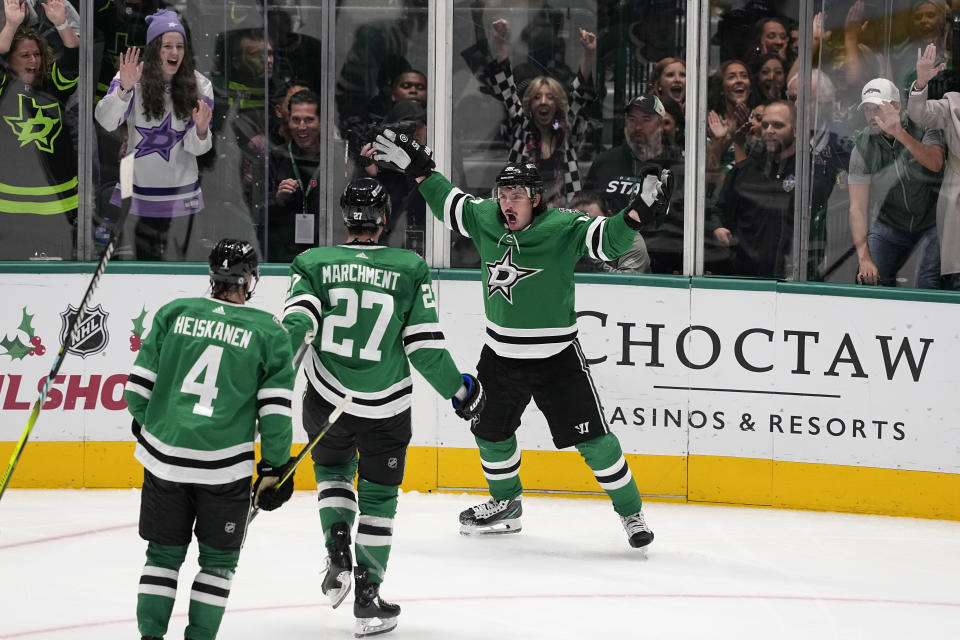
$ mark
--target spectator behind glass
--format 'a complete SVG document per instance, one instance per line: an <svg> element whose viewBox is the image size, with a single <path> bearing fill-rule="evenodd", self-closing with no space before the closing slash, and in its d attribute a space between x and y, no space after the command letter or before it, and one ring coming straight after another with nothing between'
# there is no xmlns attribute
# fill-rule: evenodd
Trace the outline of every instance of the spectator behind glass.
<svg viewBox="0 0 960 640"><path fill-rule="evenodd" d="M631 248L612 261L604 261L587 255L583 256L576 266L576 271L620 273L650 273L650 260L643 237L638 233L635 237ZM579 193L571 202L571 208L582 211L592 218L601 217L610 217L620 212L611 209L608 199L596 191L585 190Z"/></svg>
<svg viewBox="0 0 960 640"><path fill-rule="evenodd" d="M916 78L915 66L918 50L923 51L930 45L934 45L936 53L936 65L945 64L944 69L928 82L927 99L939 99L948 91L959 91L960 86L954 70L953 49L958 43L953 42L952 13L950 6L944 2L933 0L923 0L912 3L909 39L903 46L893 49L890 54L890 64L894 80L905 96Z"/></svg>
<svg viewBox="0 0 960 640"><path fill-rule="evenodd" d="M712 79L708 101L707 131L706 166L708 182L715 188L723 181L723 176L731 170L736 157L735 144L742 147L749 124L749 117L752 107L756 105L757 101L752 90L752 80L745 63L739 60L730 60L721 64ZM741 152L745 157L745 152L741 148Z"/></svg>
<svg viewBox="0 0 960 640"><path fill-rule="evenodd" d="M246 209L250 224L262 239L266 203L269 199L269 185L264 184L264 167L267 161L267 136L272 134L267 128L267 115L280 100L280 96L286 85L275 79L276 61L272 43L265 41L262 28L235 29L218 34L215 46L216 56L212 82L216 99L214 128L218 135L218 142L231 151L229 162L237 164L238 180L228 178L232 185L240 184L240 190L233 186L234 195L230 199L231 203L241 200L235 196L238 190ZM217 154L219 160L228 155L222 152Z"/></svg>
<svg viewBox="0 0 960 640"><path fill-rule="evenodd" d="M509 57L509 23L504 18L493 22L493 43L495 60L484 70L483 79L507 109L508 129L505 133L505 140L510 147L508 163L530 161L536 164L544 183L543 203L553 206L565 202L582 187L578 161L579 151L588 128L588 119L584 108L592 102L595 94L592 85L596 51L596 35L580 28L580 40L583 50L578 75L573 81L570 100L558 81L545 75L534 78L523 93L522 100L515 82Z"/></svg>
<svg viewBox="0 0 960 640"><path fill-rule="evenodd" d="M829 200L838 181L843 182L842 174L847 171L853 144L850 130L846 122L838 122L834 119L836 90L828 75L816 69L812 69L809 93L806 100L807 122L811 124L810 153L812 160L812 183L807 264L807 281L822 281L827 273L827 217ZM797 103L799 86L798 76L793 76L788 83L787 91L790 101Z"/></svg>
<svg viewBox="0 0 960 640"><path fill-rule="evenodd" d="M404 58L395 58L381 64L381 74L386 78L377 83L381 85L381 92L366 100L364 108L351 107L355 112L340 119L339 126L342 136L347 142L347 149L350 159L355 163L360 164L360 152L366 144L375 139L377 130L383 125L385 117L399 101L410 100L417 102L426 108L428 83L426 75L421 71L411 68Z"/></svg>
<svg viewBox="0 0 960 640"><path fill-rule="evenodd" d="M292 135L288 127L289 111L289 105L291 97L300 91L311 90L307 85L295 81L288 85L283 94L279 99L276 104L272 105L271 132L270 143L276 145L283 145L292 140Z"/></svg>
<svg viewBox="0 0 960 640"><path fill-rule="evenodd" d="M795 168L796 139L795 132L796 113L793 104L786 101L776 101L765 107L762 123L764 147L760 153L755 153L735 165L725 179L721 192L711 213L710 225L716 242L733 250L732 274L752 277L777 278L788 277L788 258L791 252L793 235L793 204L796 187Z"/></svg>
<svg viewBox="0 0 960 640"><path fill-rule="evenodd" d="M344 131L344 123L358 117L362 120L369 120L368 113L369 104L372 98L390 93L393 82L400 72L416 68L427 69L427 0L402 0L403 8L399 19L382 20L360 25L353 35L353 44L347 53L336 82L335 97L341 130ZM381 118L389 107L377 113Z"/></svg>
<svg viewBox="0 0 960 640"><path fill-rule="evenodd" d="M660 97L661 101L666 111L663 118L663 133L665 137L665 144L677 145L682 155L684 147L685 115L681 105L669 97Z"/></svg>
<svg viewBox="0 0 960 640"><path fill-rule="evenodd" d="M876 78L863 87L861 109L868 126L856 134L849 167L850 225L859 260L858 284L896 286L896 275L915 249L919 251L915 285L920 288L939 288L940 272L940 255L936 224L936 195L943 163L943 139L941 130L922 127L907 118L901 109L899 88L887 78Z"/></svg>
<svg viewBox="0 0 960 640"><path fill-rule="evenodd" d="M754 28L753 43L751 49L745 53L745 58L751 61L755 64L757 59L768 54L776 55L786 66L790 53L790 26L787 19L777 16L771 16L759 19ZM792 58L788 61L792 63Z"/></svg>
<svg viewBox="0 0 960 640"><path fill-rule="evenodd" d="M375 152L372 143L367 143L361 150L359 163L367 176L377 178L389 195L391 203L391 213L381 235L380 244L410 249L423 257L425 248L425 202L419 191L406 179L405 174L394 167L381 166L372 160ZM422 104L412 100L399 100L384 118L383 126L396 132L406 134L424 146L427 142L427 114Z"/></svg>
<svg viewBox="0 0 960 640"><path fill-rule="evenodd" d="M71 137L63 132L65 103L78 86L78 37L67 25L63 0L50 0L42 5L48 19L59 27L65 54L57 62L45 39L34 29L21 26L27 15L27 6L15 0L4 0L5 23L0 33L0 52L5 64L0 70L0 112L6 124L0 128L0 148L5 154L0 166L0 260L21 260L38 257L73 259L78 198L77 157Z"/></svg>
<svg viewBox="0 0 960 640"><path fill-rule="evenodd" d="M283 7L271 0L267 4L267 31L270 42L274 48L275 61L274 80L282 86L287 86L296 81L308 86L321 87L323 65L318 62L322 59L323 52L321 40L296 30L302 24L301 7Z"/></svg>
<svg viewBox="0 0 960 640"><path fill-rule="evenodd" d="M648 93L633 99L625 105L624 141L620 144L598 155L591 165L585 183L587 189L603 194L614 213L624 209L639 192L647 168L652 165L659 170L670 169L675 182L669 215L657 229L642 232L650 262L649 269L656 273L682 273L683 223L683 159L679 148L663 141L663 122L666 112L659 98Z"/></svg>
<svg viewBox="0 0 960 640"><path fill-rule="evenodd" d="M947 151L946 158L948 169L944 171L943 179L936 205L936 225L940 240L940 261L941 285L943 289L960 290L960 159L957 155L960 151L960 122L956 116L960 111L960 93L953 91L947 93L940 100L928 100L928 89L934 78L946 68L944 62L936 63L939 58L935 45L929 44L918 58L916 64L916 80L909 95L908 108L910 119L922 126L932 129L942 129Z"/></svg>
<svg viewBox="0 0 960 640"><path fill-rule="evenodd" d="M680 106L681 110L685 110L686 84L686 65L684 59L668 57L658 61L651 75L648 85L648 92L659 97L663 100L670 98Z"/></svg>
<svg viewBox="0 0 960 640"><path fill-rule="evenodd" d="M267 226L267 255L270 262L291 262L296 255L309 248L317 246L323 208L320 180L321 129L318 97L312 91L303 90L290 97L287 127L291 135L291 141L271 154L270 178L275 187L271 189L273 196L269 211Z"/></svg>
<svg viewBox="0 0 960 640"><path fill-rule="evenodd" d="M867 23L864 17L864 4L862 0L857 0L850 5L841 24L837 24L832 29L830 25L839 14L829 14L826 19L823 12L816 13L813 20L811 53L816 67L830 76L836 87L837 108L843 119L852 118L860 101L860 90L869 79L881 75L881 60L860 38ZM790 77L798 73L799 61L794 61L786 76Z"/></svg>
<svg viewBox="0 0 960 640"><path fill-rule="evenodd" d="M786 85L785 66L781 58L775 53L761 54L753 63L752 74L757 84L757 95L760 102L764 104L786 98L785 89Z"/></svg>
<svg viewBox="0 0 960 640"><path fill-rule="evenodd" d="M185 39L185 32L176 13L162 9L147 17L147 46L140 61L141 50L135 47L128 49L105 97L96 105L95 116L101 126L111 132L126 121L128 136L127 151L134 154L134 192L129 205L136 222L134 231L135 255L140 260L184 260L190 243L194 215L204 208L196 157L212 149L211 123L214 92L208 79L195 70L192 53ZM110 201L116 207L122 206L118 184Z"/></svg>

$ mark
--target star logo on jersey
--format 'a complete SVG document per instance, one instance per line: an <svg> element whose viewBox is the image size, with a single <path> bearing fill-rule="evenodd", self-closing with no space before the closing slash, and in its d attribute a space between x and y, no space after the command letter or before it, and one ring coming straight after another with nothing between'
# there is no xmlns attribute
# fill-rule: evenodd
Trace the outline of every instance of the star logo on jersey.
<svg viewBox="0 0 960 640"><path fill-rule="evenodd" d="M62 124L61 113L59 104L38 105L34 98L23 94L19 94L19 113L17 117L5 115L4 119L11 128L19 141L21 148L33 142L39 150L49 153L53 153L55 140L62 131Z"/></svg>
<svg viewBox="0 0 960 640"><path fill-rule="evenodd" d="M169 162L170 152L186 134L186 130L182 131L177 130L172 127L172 114L168 114L161 124L155 127L135 127L142 137L136 146L137 151L134 158L139 158L154 153L159 154L165 161Z"/></svg>
<svg viewBox="0 0 960 640"><path fill-rule="evenodd" d="M520 267L512 261L513 247L509 247L501 259L493 263L485 263L488 271L487 285L489 298L499 292L509 303L513 305L512 294L513 287L521 280L535 275L543 269L532 269Z"/></svg>
<svg viewBox="0 0 960 640"><path fill-rule="evenodd" d="M119 32L114 34L114 42L112 48L108 48L105 53L113 58L115 62L114 67L118 69L122 61L121 58L121 54L129 48L128 39L128 34L125 32Z"/></svg>

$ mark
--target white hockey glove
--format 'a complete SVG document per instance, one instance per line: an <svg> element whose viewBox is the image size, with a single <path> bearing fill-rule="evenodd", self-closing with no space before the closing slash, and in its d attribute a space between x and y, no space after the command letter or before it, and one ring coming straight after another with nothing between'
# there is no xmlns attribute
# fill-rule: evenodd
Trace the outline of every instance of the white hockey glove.
<svg viewBox="0 0 960 640"><path fill-rule="evenodd" d="M436 166L432 156L432 150L428 147L420 144L404 133L397 133L390 129L385 129L377 137L373 144L375 151L374 158L379 162L386 162L394 164L412 180L430 175Z"/></svg>
<svg viewBox="0 0 960 640"><path fill-rule="evenodd" d="M629 205L626 211L635 210L639 216L640 222L635 221L631 216L625 215L627 224L632 228L639 230L651 230L658 227L669 211L671 197L673 192L674 182L672 174L668 169L662 169L657 165L651 164L641 169L642 181L640 191Z"/></svg>

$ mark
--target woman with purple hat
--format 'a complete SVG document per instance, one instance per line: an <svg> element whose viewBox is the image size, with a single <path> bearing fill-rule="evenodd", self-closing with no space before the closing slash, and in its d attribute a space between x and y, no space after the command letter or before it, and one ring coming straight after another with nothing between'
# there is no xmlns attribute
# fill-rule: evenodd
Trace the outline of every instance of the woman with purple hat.
<svg viewBox="0 0 960 640"><path fill-rule="evenodd" d="M106 130L113 130L127 122L127 151L134 154L134 176L130 212L137 217L135 245L137 259L185 259L192 215L204 209L196 158L212 148L211 126L213 94L211 82L194 69L193 58L182 23L175 11L159 10L147 18L147 44L142 53L138 47L129 48L122 56L119 71L113 79L106 95L96 106L96 119ZM112 204L121 206L119 186L111 199Z"/></svg>

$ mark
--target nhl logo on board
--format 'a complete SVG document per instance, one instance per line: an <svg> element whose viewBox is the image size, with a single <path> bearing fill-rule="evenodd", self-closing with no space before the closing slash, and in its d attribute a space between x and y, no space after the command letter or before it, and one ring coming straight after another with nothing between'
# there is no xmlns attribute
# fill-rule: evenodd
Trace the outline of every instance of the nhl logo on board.
<svg viewBox="0 0 960 640"><path fill-rule="evenodd" d="M94 308L87 307L83 319L74 327L74 338L67 351L83 358L100 353L105 349L109 341L109 335L106 321L109 315L99 304ZM62 325L60 333L61 345L65 343L67 336L67 329L72 319L77 315L78 309L70 304L67 309L61 313Z"/></svg>

